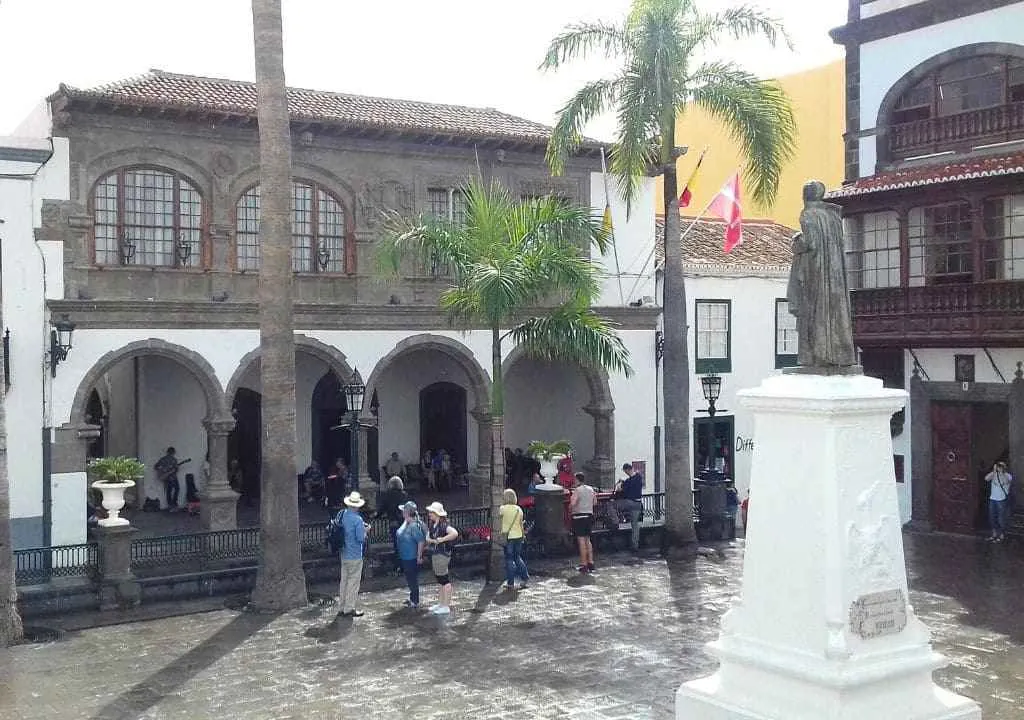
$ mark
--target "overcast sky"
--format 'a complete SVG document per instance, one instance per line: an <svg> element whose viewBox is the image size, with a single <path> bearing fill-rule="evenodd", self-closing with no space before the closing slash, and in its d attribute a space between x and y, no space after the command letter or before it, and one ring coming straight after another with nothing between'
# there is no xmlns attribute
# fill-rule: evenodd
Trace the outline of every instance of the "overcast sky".
<svg viewBox="0 0 1024 720"><path fill-rule="evenodd" d="M559 107L582 81L605 74L600 62L546 75L536 69L549 40L566 24L583 19L621 20L630 0L298 0L284 0L285 61L288 85L334 91L492 107L550 124ZM9 133L39 102L62 82L78 87L90 87L143 73L149 69L249 80L253 77L251 13L249 0L0 0L0 134ZM797 49L771 51L761 44L731 43L716 50L766 77L817 66L842 55L842 49L833 45L826 31L844 23L847 0L760 0L759 4L784 21ZM611 126L608 119L590 128L590 134L605 138ZM727 0L703 0L706 8L733 4Z"/></svg>

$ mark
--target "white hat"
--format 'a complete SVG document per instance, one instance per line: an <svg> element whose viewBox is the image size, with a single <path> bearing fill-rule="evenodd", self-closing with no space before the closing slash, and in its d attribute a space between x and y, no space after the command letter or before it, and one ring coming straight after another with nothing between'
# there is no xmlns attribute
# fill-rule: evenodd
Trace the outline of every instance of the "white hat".
<svg viewBox="0 0 1024 720"><path fill-rule="evenodd" d="M435 501L429 505L425 508L426 512L430 513L434 513L440 517L447 517L447 513L443 505L439 502Z"/></svg>
<svg viewBox="0 0 1024 720"><path fill-rule="evenodd" d="M361 497L360 493L354 491L344 498L344 504L349 507L354 508L360 508L365 504L365 500Z"/></svg>

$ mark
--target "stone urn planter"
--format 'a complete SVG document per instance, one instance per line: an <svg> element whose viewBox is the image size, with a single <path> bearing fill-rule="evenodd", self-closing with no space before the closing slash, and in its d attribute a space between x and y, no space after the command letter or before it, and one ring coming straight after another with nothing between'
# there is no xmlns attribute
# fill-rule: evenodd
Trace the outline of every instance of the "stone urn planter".
<svg viewBox="0 0 1024 720"><path fill-rule="evenodd" d="M562 491L563 487L553 481L558 472L558 464L560 460L567 456L571 449L570 443L563 440L552 443L545 443L538 441L531 442L526 451L540 463L540 473L544 480L536 489L540 491Z"/></svg>
<svg viewBox="0 0 1024 720"><path fill-rule="evenodd" d="M90 461L87 470L88 474L96 480L90 486L101 493L102 499L101 504L108 514L107 518L97 521L101 527L129 526L129 521L119 516L119 512L125 505L125 490L135 486L135 480L144 476L145 466L135 458L121 456L100 458Z"/></svg>

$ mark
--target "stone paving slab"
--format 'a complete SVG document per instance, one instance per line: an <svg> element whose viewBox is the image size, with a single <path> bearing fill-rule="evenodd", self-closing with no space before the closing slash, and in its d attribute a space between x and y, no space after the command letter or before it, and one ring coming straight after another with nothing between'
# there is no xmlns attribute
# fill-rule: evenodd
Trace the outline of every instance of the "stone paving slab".
<svg viewBox="0 0 1024 720"><path fill-rule="evenodd" d="M80 631L52 644L20 646L0 656L0 720L149 720L330 718L451 720L475 718L602 720L670 720L679 683L712 672L715 662L703 652L704 643L717 637L718 621L739 589L742 545L690 562L667 562L651 558L632 566L625 557L612 558L593 578L575 576L564 561L546 563L529 588L513 597L476 581L457 584L457 611L446 620L399 608L405 594L397 590L362 595L366 617L336 621L334 606L317 606L275 617L226 610ZM907 544L915 607L934 632L938 649L951 657L952 666L935 673L940 684L980 700L987 720L1018 720L1024 711L1024 621L1018 607L1024 576L1024 550L1015 546L993 547L966 540L910 537Z"/></svg>

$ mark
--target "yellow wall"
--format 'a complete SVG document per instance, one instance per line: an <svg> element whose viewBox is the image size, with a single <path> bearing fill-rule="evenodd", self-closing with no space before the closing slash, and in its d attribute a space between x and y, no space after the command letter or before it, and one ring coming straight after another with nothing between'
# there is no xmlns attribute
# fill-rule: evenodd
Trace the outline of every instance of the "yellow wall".
<svg viewBox="0 0 1024 720"><path fill-rule="evenodd" d="M821 179L830 190L842 183L844 172L844 152L842 136L844 132L845 74L843 60L838 60L828 65L778 79L792 101L798 131L795 154L784 169L775 205L771 209L758 206L748 197L744 197L744 216L750 218L766 218L794 228L797 224L802 202L802 186L809 179ZM696 183L697 190L689 207L680 212L687 215L699 213L731 174L744 165L735 144L721 125L697 107L677 120L677 144L689 146L691 151L678 162L680 192L693 169L702 148L709 147ZM663 208L662 184L658 181L656 209Z"/></svg>

